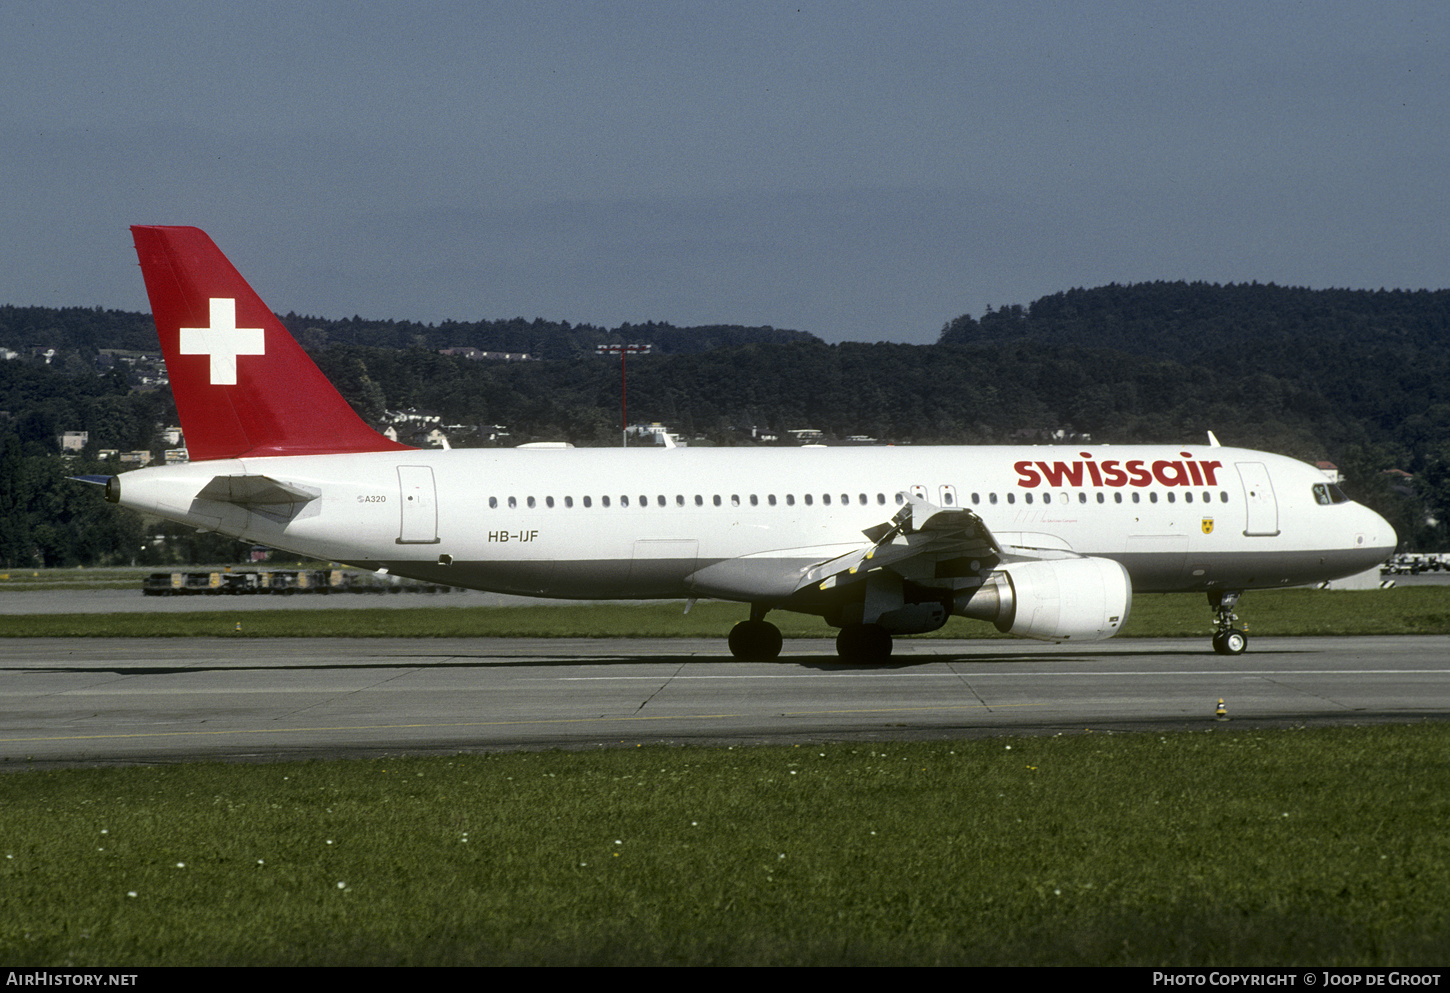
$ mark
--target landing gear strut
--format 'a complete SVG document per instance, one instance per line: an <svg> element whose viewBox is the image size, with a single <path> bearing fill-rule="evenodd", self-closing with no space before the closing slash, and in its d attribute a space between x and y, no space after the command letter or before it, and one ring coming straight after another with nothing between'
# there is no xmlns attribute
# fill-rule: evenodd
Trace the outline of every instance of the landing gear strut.
<svg viewBox="0 0 1450 993"><path fill-rule="evenodd" d="M1215 624L1216 629L1211 642L1216 653L1227 655L1240 655L1247 649L1247 635L1242 627L1236 627L1234 622L1238 619L1234 609L1242 591L1218 591L1208 593L1209 604L1216 612Z"/></svg>
<svg viewBox="0 0 1450 993"><path fill-rule="evenodd" d="M740 661L760 662L773 660L778 657L782 646L782 635L777 627L763 619L769 608L751 604L751 619L735 624L728 637L728 645L733 656Z"/></svg>

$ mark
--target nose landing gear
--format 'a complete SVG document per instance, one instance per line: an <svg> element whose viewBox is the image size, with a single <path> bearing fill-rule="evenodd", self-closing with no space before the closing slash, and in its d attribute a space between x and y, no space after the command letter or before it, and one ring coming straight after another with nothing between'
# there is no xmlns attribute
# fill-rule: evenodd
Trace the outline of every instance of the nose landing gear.
<svg viewBox="0 0 1450 993"><path fill-rule="evenodd" d="M1234 610L1242 591L1217 591L1208 593L1209 604L1216 612L1215 624L1216 629L1212 639L1213 648L1216 653L1226 655L1239 655L1245 653L1247 646L1247 635L1245 629L1234 625L1238 619Z"/></svg>

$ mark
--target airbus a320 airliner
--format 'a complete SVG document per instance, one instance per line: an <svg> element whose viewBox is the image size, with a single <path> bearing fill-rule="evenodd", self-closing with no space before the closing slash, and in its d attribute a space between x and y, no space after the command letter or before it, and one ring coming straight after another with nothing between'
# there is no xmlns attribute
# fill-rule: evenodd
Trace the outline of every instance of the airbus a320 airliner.
<svg viewBox="0 0 1450 993"><path fill-rule="evenodd" d="M890 656L893 636L935 631L953 614L992 622L1000 631L1050 641L1098 641L1121 631L1134 593L1200 591L1217 612L1214 650L1237 655L1248 645L1233 609L1244 590L1318 583L1370 569L1392 553L1397 537L1385 519L1348 499L1314 467L1277 455L1217 446L1074 446L707 449L417 450L388 440L361 420L206 234L189 227L136 226L132 230L191 461L103 478L107 500L159 517L303 555L460 587L544 597L589 599L714 598L749 604L749 616L730 632L729 649L738 659L767 660L781 652L781 634L765 617L772 609L816 614L838 630L837 650L847 661L868 662Z"/></svg>

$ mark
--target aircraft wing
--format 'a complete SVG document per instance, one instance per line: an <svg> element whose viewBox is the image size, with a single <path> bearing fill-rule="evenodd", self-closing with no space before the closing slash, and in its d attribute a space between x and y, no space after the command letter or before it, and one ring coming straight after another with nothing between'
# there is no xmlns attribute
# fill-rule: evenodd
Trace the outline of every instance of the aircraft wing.
<svg viewBox="0 0 1450 993"><path fill-rule="evenodd" d="M1031 550L1012 548L1017 555L1006 553L978 515L968 508L942 508L903 492L906 502L891 520L862 531L868 542L780 550L721 561L700 570L691 577L692 586L700 595L749 600L781 600L812 588L824 591L852 582L874 569L889 568L907 578L923 582L958 576L985 574L1007 557L1033 557Z"/></svg>
<svg viewBox="0 0 1450 993"><path fill-rule="evenodd" d="M815 585L822 590L828 590L872 569L890 568L914 579L927 580L987 572L1008 556L978 514L965 507L943 508L904 492L906 503L890 521L868 528L863 532L871 544L819 563L803 574L796 591Z"/></svg>

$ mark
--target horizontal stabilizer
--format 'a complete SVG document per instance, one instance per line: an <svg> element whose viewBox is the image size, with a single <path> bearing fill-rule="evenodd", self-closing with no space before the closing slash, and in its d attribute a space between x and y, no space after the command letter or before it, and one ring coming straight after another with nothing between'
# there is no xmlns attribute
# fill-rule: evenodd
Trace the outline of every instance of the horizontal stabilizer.
<svg viewBox="0 0 1450 993"><path fill-rule="evenodd" d="M214 477L196 496L201 499L225 502L247 507L256 505L271 506L286 504L301 505L321 497L321 489L282 481L263 475L230 475Z"/></svg>

